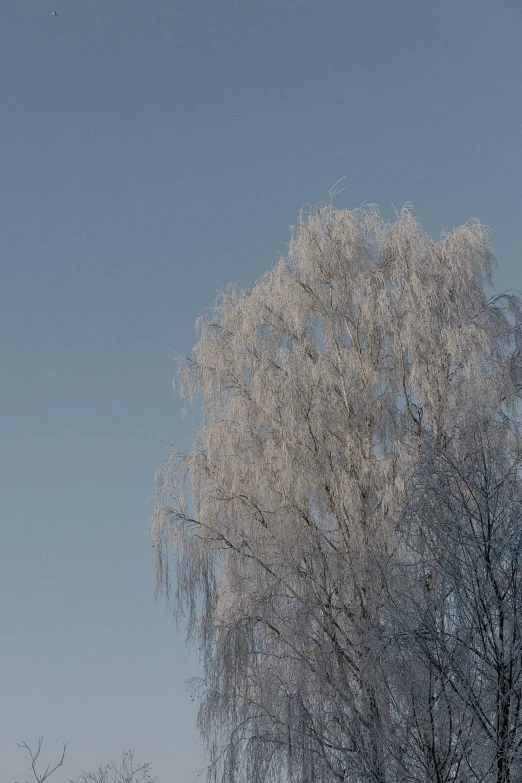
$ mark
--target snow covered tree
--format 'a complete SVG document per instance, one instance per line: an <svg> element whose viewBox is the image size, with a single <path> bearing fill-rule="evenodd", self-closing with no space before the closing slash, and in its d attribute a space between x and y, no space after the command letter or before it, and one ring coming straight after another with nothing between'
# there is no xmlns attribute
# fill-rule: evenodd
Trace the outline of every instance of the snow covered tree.
<svg viewBox="0 0 522 783"><path fill-rule="evenodd" d="M440 498L433 486L433 457L474 472L473 420L508 421L516 432L517 396L522 377L519 350L520 313L516 297L488 300L486 291L494 262L485 228L474 221L433 242L423 233L411 211L405 208L391 225L372 207L350 212L327 205L312 209L296 226L287 257L246 291L229 290L200 324L200 337L192 357L180 360L180 388L185 401L201 403L202 419L189 454L174 453L157 475L158 501L153 523L159 588L171 599L178 616L187 613L189 636L201 651L204 664L199 725L210 751L210 781L329 783L335 781L390 783L394 781L498 780L462 763L479 719L473 700L475 657L463 685L456 687L446 651L440 660L433 650L448 642L444 624L452 594L440 608L426 586L455 579L455 562L437 555L452 515L443 517L443 498L457 489L447 475ZM170 583L169 549L177 555L175 588ZM430 648L421 644L430 615ZM436 708L430 709L434 692L442 694ZM506 533L512 553L517 536ZM451 513L462 520L454 501Z"/></svg>

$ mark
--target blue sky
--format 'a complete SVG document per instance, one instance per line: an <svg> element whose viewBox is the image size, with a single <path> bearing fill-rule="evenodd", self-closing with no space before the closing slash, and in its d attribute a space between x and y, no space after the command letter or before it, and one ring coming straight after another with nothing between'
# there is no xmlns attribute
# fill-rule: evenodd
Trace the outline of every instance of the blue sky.
<svg viewBox="0 0 522 783"><path fill-rule="evenodd" d="M227 282L255 280L285 249L301 206L328 198L328 189L342 176L345 189L335 202L345 208L373 201L391 219L394 207L410 202L431 236L476 217L492 227L498 261L497 288L522 288L522 86L522 8L517 0L326 0L322 2L217 0L0 0L0 329L2 377L0 503L1 540L0 783L29 780L27 758L15 743L44 736L43 759L50 762L68 740L66 762L51 780L62 783L134 747L137 759L150 761L161 783L192 783L204 762L195 727L196 710L183 682L198 672L197 655L188 653L163 604L156 605L148 528L154 472L166 456L169 442L186 449L191 429L172 391L175 352L187 353L195 342L194 320Z"/></svg>

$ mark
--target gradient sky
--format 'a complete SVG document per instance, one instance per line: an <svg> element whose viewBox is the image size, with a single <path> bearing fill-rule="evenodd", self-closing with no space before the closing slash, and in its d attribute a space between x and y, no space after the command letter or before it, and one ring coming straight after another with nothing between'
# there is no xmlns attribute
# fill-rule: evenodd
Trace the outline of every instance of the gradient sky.
<svg viewBox="0 0 522 783"><path fill-rule="evenodd" d="M148 528L154 472L166 456L169 442L186 449L191 429L172 391L175 352L188 353L195 341L194 320L228 282L254 280L284 252L301 206L328 199L328 189L344 175L338 206L353 208L364 202L377 203L385 216L410 201L430 236L476 217L492 227L498 262L498 289L522 288L522 7L519 0L220 0L0 0L0 248L1 432L0 511L1 526L0 783L30 780L26 755L15 744L44 736L43 761L54 760L63 741L69 741L65 764L50 780L63 783L133 747L138 760L150 761L161 783L191 783L205 763L195 728L196 709L183 683L198 672L198 655L187 652L164 604L154 602L154 578Z"/></svg>

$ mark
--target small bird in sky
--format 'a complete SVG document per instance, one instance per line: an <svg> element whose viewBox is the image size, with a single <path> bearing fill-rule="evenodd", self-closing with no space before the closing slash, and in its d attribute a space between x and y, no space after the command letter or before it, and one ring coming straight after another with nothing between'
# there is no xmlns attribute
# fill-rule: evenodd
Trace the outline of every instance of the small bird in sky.
<svg viewBox="0 0 522 783"><path fill-rule="evenodd" d="M58 13L54 11L51 12L53 16L57 17L58 15Z"/></svg>

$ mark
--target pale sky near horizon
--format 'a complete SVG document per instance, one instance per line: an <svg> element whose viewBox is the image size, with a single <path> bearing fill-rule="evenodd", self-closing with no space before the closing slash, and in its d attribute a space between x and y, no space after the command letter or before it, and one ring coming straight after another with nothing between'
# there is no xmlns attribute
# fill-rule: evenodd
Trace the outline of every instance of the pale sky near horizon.
<svg viewBox="0 0 522 783"><path fill-rule="evenodd" d="M50 781L64 783L133 747L137 760L150 761L160 783L192 783L205 763L195 727L196 709L183 682L198 672L197 654L187 651L163 603L154 604L154 577L148 529L154 475L172 443L188 446L192 418L181 420L179 403L171 391L175 352L188 353L195 341L194 321L228 282L256 280L286 248L292 226L305 203L328 200L328 189L343 176L337 206L353 208L364 202L376 203L387 218L408 201L432 237L475 217L491 227L498 261L497 290L522 289L522 7L517 0L324 0L320 2L285 0L147 0L0 0L0 200L0 329L2 377L0 503L1 540L0 783L30 780L28 758L16 743L44 737L42 761L54 761L64 740L69 743L64 764Z"/></svg>

